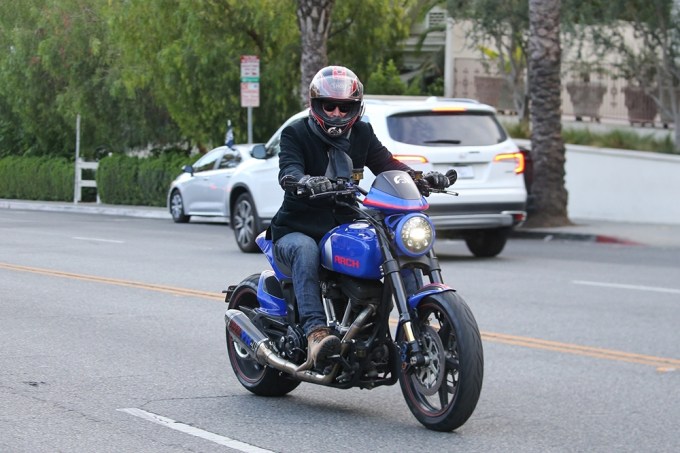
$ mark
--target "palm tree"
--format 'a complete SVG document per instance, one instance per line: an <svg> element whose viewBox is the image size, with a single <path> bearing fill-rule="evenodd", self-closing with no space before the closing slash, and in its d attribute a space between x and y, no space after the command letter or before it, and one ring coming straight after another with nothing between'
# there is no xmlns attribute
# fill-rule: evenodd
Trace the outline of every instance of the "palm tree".
<svg viewBox="0 0 680 453"><path fill-rule="evenodd" d="M530 37L528 46L531 112L531 153L534 164L534 178L528 205L529 216L527 222L527 226L558 226L570 224L567 214L567 204L568 196L565 186L565 148L561 132L561 103L560 76L561 54L560 31L560 0L529 0Z"/></svg>

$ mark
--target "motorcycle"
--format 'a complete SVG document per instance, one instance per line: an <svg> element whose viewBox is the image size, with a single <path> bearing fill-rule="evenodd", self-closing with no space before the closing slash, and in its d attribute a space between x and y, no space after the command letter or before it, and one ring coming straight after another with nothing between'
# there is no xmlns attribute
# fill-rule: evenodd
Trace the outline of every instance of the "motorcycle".
<svg viewBox="0 0 680 453"><path fill-rule="evenodd" d="M280 396L291 392L303 382L343 389L355 388L370 389L399 382L407 405L417 420L430 430L451 431L463 425L473 413L480 395L483 377L483 349L478 327L471 310L456 290L444 284L440 266L434 251L435 231L433 224L423 212L429 206L426 198L432 192L457 193L430 188L420 173L414 175L401 171L389 171L379 174L368 191L360 187L361 171L355 171L349 180L334 180L335 190L317 195L304 193L304 186L292 183L287 186L301 196L331 196L336 204L349 207L357 214L354 222L338 226L327 233L320 243L321 266L319 283L328 326L341 340L340 353L328 358L328 365L320 370L307 357L307 339L300 325L290 274L274 260L272 243L263 231L256 241L273 268L251 276L225 290L228 307L225 316L228 356L237 379L250 392L263 396ZM398 317L396 323L389 317L396 303ZM456 182L455 170L446 174L451 183Z"/></svg>

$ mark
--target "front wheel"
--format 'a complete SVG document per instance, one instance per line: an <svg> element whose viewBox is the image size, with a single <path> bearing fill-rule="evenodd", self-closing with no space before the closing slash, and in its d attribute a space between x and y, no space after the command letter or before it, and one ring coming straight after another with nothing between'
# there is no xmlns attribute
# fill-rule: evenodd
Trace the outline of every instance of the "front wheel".
<svg viewBox="0 0 680 453"><path fill-rule="evenodd" d="M175 223L186 223L190 221L190 216L185 215L184 210L184 206L183 199L181 194L178 190L174 190L171 195L170 204L170 210L172 218Z"/></svg>
<svg viewBox="0 0 680 453"><path fill-rule="evenodd" d="M249 355L247 350L231 339L229 332L225 326L227 349L231 365L240 383L249 391L259 396L282 396L293 390L301 383L288 377L283 373L273 368L261 365ZM247 314L260 305L257 299L257 291L260 274L253 274L241 282L235 289L229 301L228 309L242 310Z"/></svg>
<svg viewBox="0 0 680 453"><path fill-rule="evenodd" d="M409 408L414 415L426 428L438 431L451 431L463 425L473 413L480 395L483 378L483 352L480 334L472 312L462 298L456 292L446 292L433 297L427 297L419 304L414 322L418 324L419 340L421 348L427 359L427 364L421 367L407 367L401 371L399 378L402 391Z"/></svg>

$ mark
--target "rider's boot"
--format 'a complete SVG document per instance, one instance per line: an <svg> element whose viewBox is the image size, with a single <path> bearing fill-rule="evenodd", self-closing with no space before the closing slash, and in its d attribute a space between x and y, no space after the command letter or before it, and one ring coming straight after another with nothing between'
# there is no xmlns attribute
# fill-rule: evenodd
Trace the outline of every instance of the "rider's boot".
<svg viewBox="0 0 680 453"><path fill-rule="evenodd" d="M341 342L339 338L331 334L329 327L321 327L312 331L308 336L308 355L317 367L325 361L329 356L340 353L340 346Z"/></svg>

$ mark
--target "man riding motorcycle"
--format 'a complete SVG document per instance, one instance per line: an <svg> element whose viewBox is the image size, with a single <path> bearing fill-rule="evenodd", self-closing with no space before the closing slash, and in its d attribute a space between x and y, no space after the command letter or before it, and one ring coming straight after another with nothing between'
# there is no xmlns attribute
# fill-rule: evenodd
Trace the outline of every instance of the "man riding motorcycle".
<svg viewBox="0 0 680 453"><path fill-rule="evenodd" d="M311 195L333 190L331 179L342 178L349 180L353 169L368 167L375 174L390 170L402 170L413 174L412 169L394 158L376 137L370 124L359 120L363 112L363 85L351 70L340 66L329 66L320 70L311 81L309 92L310 116L294 123L282 130L279 159L279 182L284 188L292 181L303 185ZM271 222L270 231L274 244L274 256L277 262L291 270L293 286L301 323L308 342L308 355L318 367L329 356L339 353L341 340L328 329L319 286L319 242L325 234L335 226L351 221L355 215L350 209L335 205L328 199L312 199L299 197L290 190L286 190L283 203ZM433 189L445 189L449 184L447 177L437 172L429 172L423 178Z"/></svg>

